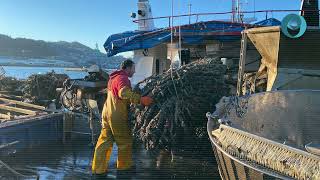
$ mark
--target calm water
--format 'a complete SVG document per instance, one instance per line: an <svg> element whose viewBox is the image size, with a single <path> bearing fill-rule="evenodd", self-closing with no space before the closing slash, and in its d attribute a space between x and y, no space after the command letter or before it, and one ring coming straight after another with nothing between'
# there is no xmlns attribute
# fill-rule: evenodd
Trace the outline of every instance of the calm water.
<svg viewBox="0 0 320 180"><path fill-rule="evenodd" d="M55 73L62 74L66 74L72 79L81 79L88 75L86 72L80 71L67 71L66 68L60 67L32 67L12 66L2 66L5 71L5 75L7 76L14 77L18 79L25 79L29 77L30 75L35 74L46 74L46 73L54 71ZM114 71L116 70L114 69L105 69L105 71L109 74ZM138 82L133 79L131 79L132 86L133 86L138 83Z"/></svg>
<svg viewBox="0 0 320 180"><path fill-rule="evenodd" d="M52 72L53 71L57 73L67 74L70 78L74 79L83 78L83 77L88 74L86 72L76 71L66 71L65 68L57 67L30 67L12 66L3 66L4 69L6 73L5 75L8 76L15 77L19 79L25 79L31 75L34 74L44 74L48 72Z"/></svg>

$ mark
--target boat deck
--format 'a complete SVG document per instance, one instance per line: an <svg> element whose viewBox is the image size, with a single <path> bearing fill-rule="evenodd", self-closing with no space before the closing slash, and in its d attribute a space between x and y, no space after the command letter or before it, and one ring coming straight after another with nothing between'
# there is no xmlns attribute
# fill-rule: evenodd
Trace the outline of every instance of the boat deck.
<svg viewBox="0 0 320 180"><path fill-rule="evenodd" d="M91 166L93 147L89 145L91 140L85 138L72 141L68 143L56 143L32 149L32 151L26 151L10 157L6 157L2 160L13 168L25 170L20 172L26 175L38 175L40 180L43 179L91 179ZM136 167L136 173L132 176L126 179L138 180L147 179L201 179L220 179L216 164L213 160L209 161L205 161L190 157L179 158L169 166L164 166L163 169L157 169L155 158L149 154L137 143L134 149L134 159ZM115 145L110 159L109 168L108 179L117 179L116 166L117 147ZM5 169L0 167L0 178L11 180L16 178L12 173Z"/></svg>

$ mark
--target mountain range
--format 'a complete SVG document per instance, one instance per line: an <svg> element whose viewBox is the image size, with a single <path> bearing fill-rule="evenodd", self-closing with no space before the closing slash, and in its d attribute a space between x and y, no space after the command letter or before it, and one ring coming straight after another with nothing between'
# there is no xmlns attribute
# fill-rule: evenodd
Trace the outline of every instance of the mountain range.
<svg viewBox="0 0 320 180"><path fill-rule="evenodd" d="M37 40L22 38L13 38L6 35L0 34L0 55L2 58L17 59L23 60L34 59L41 60L42 59L47 61L50 60L54 61L55 60L66 62L66 64L80 67L85 66L89 66L93 64L98 64L105 68L115 69L119 67L119 65L125 58L122 56L107 57L107 55L103 53L96 49L93 49L78 42L67 42L63 41L53 42L48 42L41 40Z"/></svg>

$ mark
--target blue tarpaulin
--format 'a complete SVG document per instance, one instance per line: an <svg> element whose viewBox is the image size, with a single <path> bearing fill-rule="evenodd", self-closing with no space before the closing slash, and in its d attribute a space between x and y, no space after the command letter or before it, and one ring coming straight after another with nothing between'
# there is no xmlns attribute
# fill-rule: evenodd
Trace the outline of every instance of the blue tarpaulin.
<svg viewBox="0 0 320 180"><path fill-rule="evenodd" d="M175 39L181 34L181 39L183 44L199 44L206 40L217 40L222 42L239 40L241 37L241 31L245 29L245 26L249 28L263 26L277 26L281 24L281 22L273 18L271 18L266 20L258 22L254 24L248 24L236 23L220 21L214 21L200 22L192 24L184 25L180 27L181 31L179 34L179 27L173 27L173 33ZM109 36L104 45L106 51L108 56L113 56L119 53L129 51L140 49L146 49L151 48L165 42L169 42L171 38L171 28L162 28L149 31L130 31Z"/></svg>

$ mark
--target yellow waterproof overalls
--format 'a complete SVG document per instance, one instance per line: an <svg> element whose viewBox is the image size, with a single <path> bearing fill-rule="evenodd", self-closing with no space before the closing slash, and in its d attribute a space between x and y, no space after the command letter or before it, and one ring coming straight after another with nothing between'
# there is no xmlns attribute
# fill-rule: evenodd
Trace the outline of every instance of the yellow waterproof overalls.
<svg viewBox="0 0 320 180"><path fill-rule="evenodd" d="M129 130L128 117L128 106L131 103L137 104L140 103L140 95L132 91L129 79L127 74L123 71L116 71L110 75L108 86L108 96L103 108L102 117L102 130L96 145L95 150L94 156L92 164L92 172L95 174L102 174L108 172L108 162L110 158L114 141L118 145L118 149L117 170L123 170L129 169L133 166L132 153L132 136L130 128Z"/></svg>

